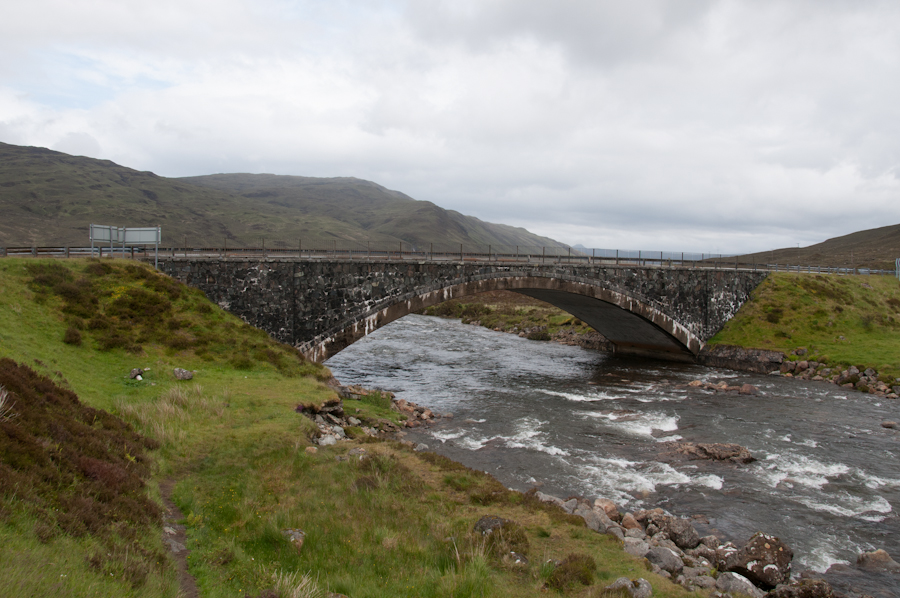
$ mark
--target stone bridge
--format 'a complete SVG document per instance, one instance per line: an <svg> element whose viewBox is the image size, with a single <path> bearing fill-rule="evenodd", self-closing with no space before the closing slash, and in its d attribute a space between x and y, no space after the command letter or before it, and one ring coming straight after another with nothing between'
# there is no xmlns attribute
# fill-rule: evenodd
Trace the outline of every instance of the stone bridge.
<svg viewBox="0 0 900 598"><path fill-rule="evenodd" d="M441 261L376 261L282 258L258 259L161 257L159 269L188 285L201 289L212 301L283 342L292 344L312 360L324 360L372 331L396 319L447 300L494 290L511 290L548 302L583 320L613 343L617 353L692 361L704 345L739 309L768 273L735 269L723 270L650 266L627 266Z"/></svg>

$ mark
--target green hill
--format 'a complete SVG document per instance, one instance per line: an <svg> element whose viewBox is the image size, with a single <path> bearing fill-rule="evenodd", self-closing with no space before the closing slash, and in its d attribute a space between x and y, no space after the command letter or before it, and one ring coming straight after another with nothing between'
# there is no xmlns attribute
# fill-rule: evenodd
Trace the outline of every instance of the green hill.
<svg viewBox="0 0 900 598"><path fill-rule="evenodd" d="M162 225L164 245L221 246L258 245L296 247L301 240L305 246L368 242L393 247L402 242L424 248L430 245L504 245L564 247L554 240L529 233L526 229L489 223L387 189L375 183L353 178L318 178L270 175L226 174L172 179L128 168L109 161L72 156L43 148L18 146L0 143L0 210L5 216L0 222L0 246L88 245L88 225L92 223L134 227Z"/></svg>

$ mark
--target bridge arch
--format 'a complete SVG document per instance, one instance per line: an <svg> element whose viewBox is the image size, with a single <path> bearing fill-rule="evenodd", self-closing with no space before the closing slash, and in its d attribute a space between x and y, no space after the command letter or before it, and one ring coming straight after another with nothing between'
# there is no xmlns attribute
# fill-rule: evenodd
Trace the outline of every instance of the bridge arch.
<svg viewBox="0 0 900 598"><path fill-rule="evenodd" d="M447 301L490 291L505 290L519 292L553 305L575 316L599 332L614 344L617 353L665 358L671 360L692 361L704 344L690 329L649 303L623 292L609 288L600 281L569 280L565 278L527 275L510 275L506 276L454 282L443 287L392 299L365 313L350 316L336 327L297 347L310 359L322 361L383 326L404 316Z"/></svg>

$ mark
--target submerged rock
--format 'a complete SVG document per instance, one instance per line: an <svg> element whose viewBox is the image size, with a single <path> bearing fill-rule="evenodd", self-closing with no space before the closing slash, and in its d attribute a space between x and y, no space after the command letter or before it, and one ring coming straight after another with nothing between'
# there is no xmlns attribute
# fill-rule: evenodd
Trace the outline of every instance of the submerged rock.
<svg viewBox="0 0 900 598"><path fill-rule="evenodd" d="M745 464L757 461L745 447L736 444L724 443L704 443L678 442L669 444L674 445L672 450L674 453L687 456L693 459L701 459L717 461L726 461L734 463Z"/></svg>
<svg viewBox="0 0 900 598"><path fill-rule="evenodd" d="M857 566L867 571L874 572L879 572L900 573L900 563L896 562L886 551L879 549L874 551L861 553L857 559Z"/></svg>

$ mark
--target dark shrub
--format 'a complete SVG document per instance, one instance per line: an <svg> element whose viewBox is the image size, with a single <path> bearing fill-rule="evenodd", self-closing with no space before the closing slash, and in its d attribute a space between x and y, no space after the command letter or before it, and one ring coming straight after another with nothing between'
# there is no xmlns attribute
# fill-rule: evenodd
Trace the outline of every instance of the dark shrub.
<svg viewBox="0 0 900 598"><path fill-rule="evenodd" d="M596 563L591 556L583 554L570 554L556 567L550 575L547 582L549 587L559 590L563 590L576 584L589 585L593 582L594 572L596 569Z"/></svg>
<svg viewBox="0 0 900 598"><path fill-rule="evenodd" d="M64 334L63 341L64 343L77 346L80 346L82 342L82 336L79 330L74 327L70 326Z"/></svg>
<svg viewBox="0 0 900 598"><path fill-rule="evenodd" d="M161 295L141 288L131 288L109 304L106 310L106 315L137 321L144 321L158 318L172 308L171 302Z"/></svg>

